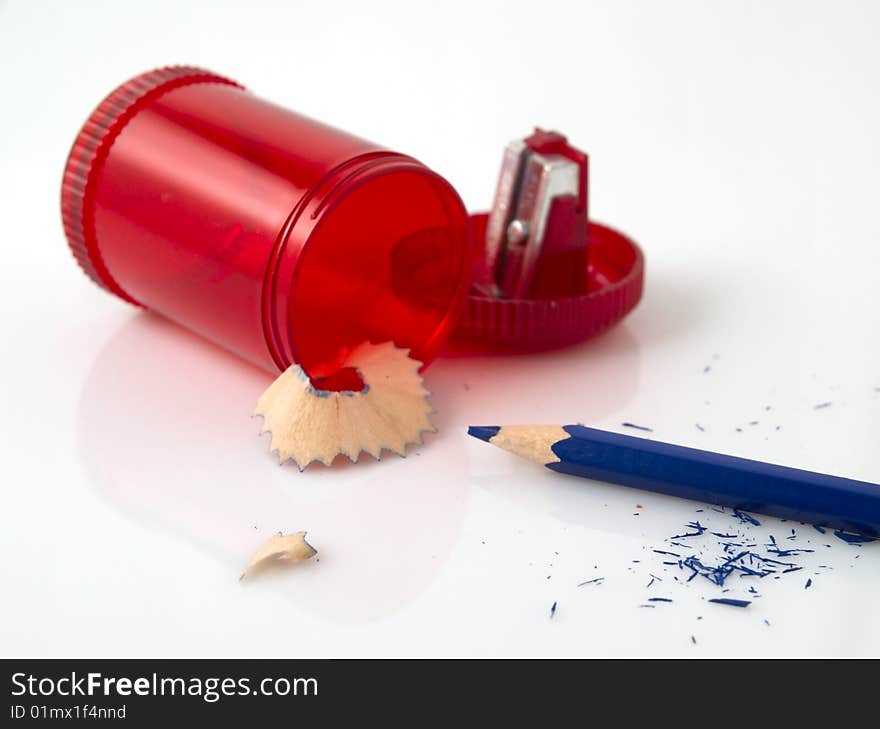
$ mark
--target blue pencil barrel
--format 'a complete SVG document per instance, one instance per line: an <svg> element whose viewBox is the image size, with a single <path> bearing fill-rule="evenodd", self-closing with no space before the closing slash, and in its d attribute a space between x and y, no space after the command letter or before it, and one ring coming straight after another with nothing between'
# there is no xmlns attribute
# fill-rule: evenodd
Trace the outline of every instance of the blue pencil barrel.
<svg viewBox="0 0 880 729"><path fill-rule="evenodd" d="M567 425L562 427L570 437L554 444L551 449L560 460L546 465L554 471L710 503L866 534L873 537L880 537L880 485L817 473L588 428L580 425Z"/></svg>

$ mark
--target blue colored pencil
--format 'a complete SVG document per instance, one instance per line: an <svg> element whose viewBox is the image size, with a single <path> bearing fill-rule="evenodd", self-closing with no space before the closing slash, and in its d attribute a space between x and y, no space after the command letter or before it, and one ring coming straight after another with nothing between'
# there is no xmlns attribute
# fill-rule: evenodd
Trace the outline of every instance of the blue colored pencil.
<svg viewBox="0 0 880 729"><path fill-rule="evenodd" d="M880 485L741 458L575 425L559 426L472 426L467 430L471 435L541 464L554 471L680 497L864 534L874 537L880 536Z"/></svg>

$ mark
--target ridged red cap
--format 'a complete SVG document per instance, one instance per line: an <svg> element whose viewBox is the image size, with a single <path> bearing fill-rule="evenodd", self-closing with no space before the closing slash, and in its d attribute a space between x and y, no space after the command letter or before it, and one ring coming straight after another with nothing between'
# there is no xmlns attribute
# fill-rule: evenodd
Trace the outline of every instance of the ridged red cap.
<svg viewBox="0 0 880 729"><path fill-rule="evenodd" d="M61 206L63 226L71 251L82 269L96 284L135 305L139 305L112 277L104 264L95 236L91 202L92 186L114 141L131 118L146 104L172 89L195 83L220 83L242 87L237 83L197 67L183 66L171 66L154 70L135 77L115 90L92 112L73 144L65 166L61 194Z"/></svg>
<svg viewBox="0 0 880 729"><path fill-rule="evenodd" d="M468 297L456 333L456 337L487 344L518 348L545 348L569 345L594 336L619 321L638 304L643 291L644 261L641 250L630 238L606 226L590 222L588 229L589 260L588 267L588 292L579 296L538 299L497 299L484 296L472 291ZM472 221L478 252L482 247L486 222L486 214L473 216Z"/></svg>

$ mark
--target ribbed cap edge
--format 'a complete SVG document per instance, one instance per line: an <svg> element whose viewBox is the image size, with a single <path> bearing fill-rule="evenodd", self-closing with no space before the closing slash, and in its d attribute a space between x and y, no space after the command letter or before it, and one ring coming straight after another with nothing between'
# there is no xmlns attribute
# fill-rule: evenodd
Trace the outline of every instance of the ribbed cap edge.
<svg viewBox="0 0 880 729"><path fill-rule="evenodd" d="M637 305L642 296L644 276L644 258L638 246L626 237L604 226L591 222L591 230L595 238L593 245L607 249L613 247L618 258L622 252L631 261L624 275L617 281L580 296L545 299L495 299L472 293L468 296L455 335L461 339L505 346L524 347L548 347L569 345L595 336L623 318Z"/></svg>
<svg viewBox="0 0 880 729"><path fill-rule="evenodd" d="M128 122L146 103L175 88L195 83L221 83L241 87L237 83L200 68L188 66L168 66L144 73L120 86L102 101L92 113L76 137L65 165L61 191L61 211L64 230L72 254L85 273L99 286L136 305L140 305L114 280L104 263L95 237L93 212L90 208L90 197L92 185L114 141Z"/></svg>

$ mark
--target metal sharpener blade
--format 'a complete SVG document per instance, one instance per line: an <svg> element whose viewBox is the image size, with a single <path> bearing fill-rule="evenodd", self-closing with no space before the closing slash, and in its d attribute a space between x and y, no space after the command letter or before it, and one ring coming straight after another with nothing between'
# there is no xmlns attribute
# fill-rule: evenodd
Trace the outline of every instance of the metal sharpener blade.
<svg viewBox="0 0 880 729"><path fill-rule="evenodd" d="M576 163L561 155L536 153L520 139L509 144L505 150L492 210L486 228L486 258L488 269L494 273L494 285L492 295L499 298L526 298L539 260L553 200L558 197L579 194L580 168Z"/></svg>

